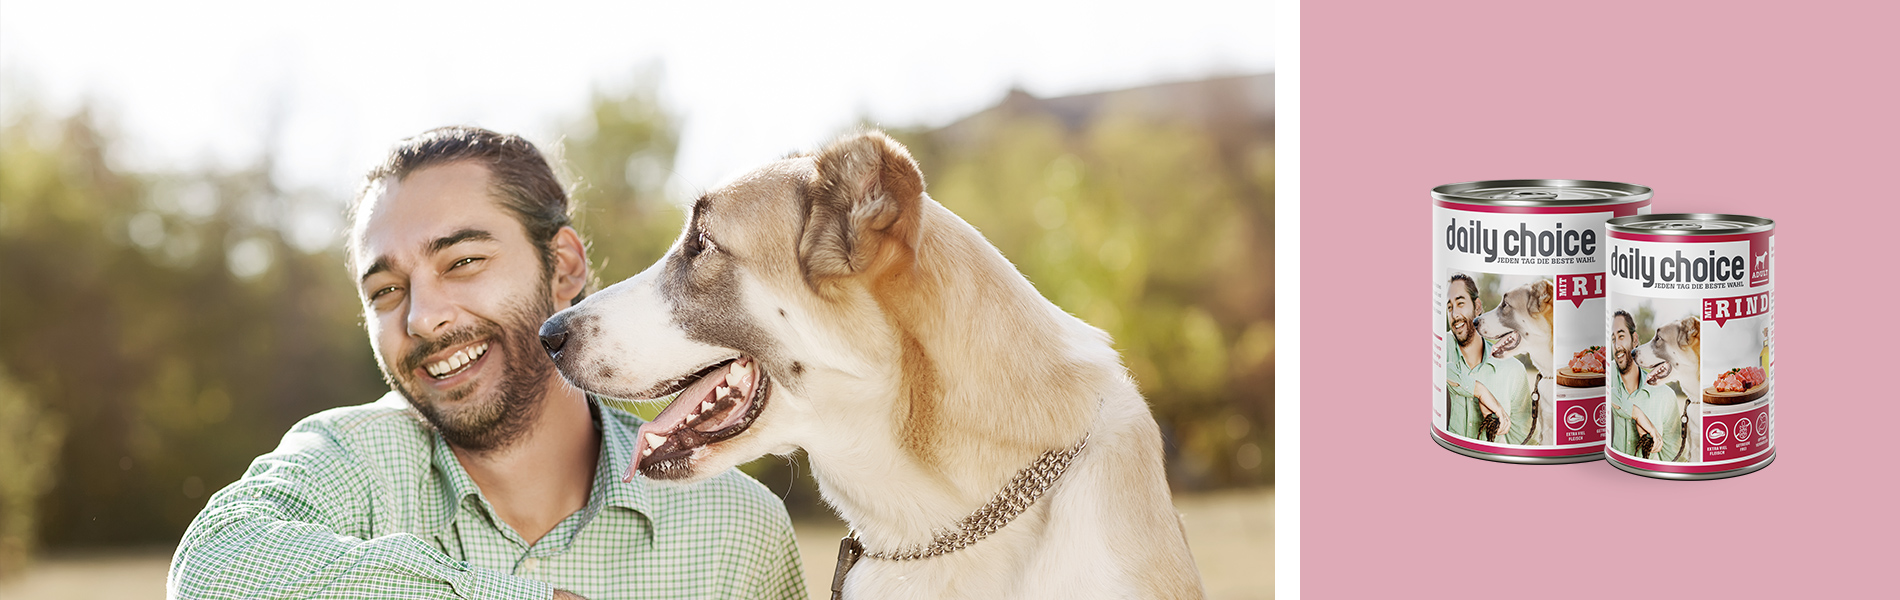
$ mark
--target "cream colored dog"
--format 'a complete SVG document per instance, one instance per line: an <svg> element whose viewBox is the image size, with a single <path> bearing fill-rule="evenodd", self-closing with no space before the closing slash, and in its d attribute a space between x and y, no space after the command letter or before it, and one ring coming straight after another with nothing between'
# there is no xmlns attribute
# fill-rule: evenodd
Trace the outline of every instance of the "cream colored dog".
<svg viewBox="0 0 1900 600"><path fill-rule="evenodd" d="M846 598L1196 598L1204 594L1165 480L1159 429L1105 334L1051 304L976 230L924 193L922 174L904 146L876 132L845 136L819 151L770 163L697 199L681 238L658 263L547 321L541 333L563 375L576 386L613 397L648 400L679 394L642 432L636 470L650 478L691 483L767 454L807 451L823 495L873 554L921 548L984 506L1045 452L1087 444L1044 496L1006 526L965 548L921 560L862 559L844 580Z"/></svg>

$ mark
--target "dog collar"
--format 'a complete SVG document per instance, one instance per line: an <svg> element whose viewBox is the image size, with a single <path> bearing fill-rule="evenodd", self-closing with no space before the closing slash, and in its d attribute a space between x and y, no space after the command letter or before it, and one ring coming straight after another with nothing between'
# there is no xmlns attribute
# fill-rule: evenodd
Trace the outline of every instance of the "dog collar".
<svg viewBox="0 0 1900 600"><path fill-rule="evenodd" d="M901 561L917 560L939 556L971 546L1007 525L1033 505L1043 494L1058 481L1072 460L1087 446L1087 434L1073 447L1045 451L1036 462L1024 468L984 506L964 518L952 529L936 533L928 544L891 552L876 552L865 550L854 528L842 539L832 587L832 600L841 598L845 575L860 558Z"/></svg>

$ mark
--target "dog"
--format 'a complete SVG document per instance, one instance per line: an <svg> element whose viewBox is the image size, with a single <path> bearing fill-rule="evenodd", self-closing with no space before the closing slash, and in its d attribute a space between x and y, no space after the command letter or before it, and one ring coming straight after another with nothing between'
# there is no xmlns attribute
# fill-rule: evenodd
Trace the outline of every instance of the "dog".
<svg viewBox="0 0 1900 600"><path fill-rule="evenodd" d="M1636 364L1650 373L1645 383L1654 386L1665 386L1672 381L1677 383L1684 394L1693 400L1700 397L1699 373L1700 355L1699 346L1700 320L1692 314L1659 327L1651 341L1636 348L1633 355Z"/></svg>
<svg viewBox="0 0 1900 600"><path fill-rule="evenodd" d="M855 532L868 556L851 567L842 585L846 598L1199 598L1205 594L1167 487L1159 429L1106 334L1049 303L980 233L926 194L921 171L906 148L879 132L861 132L746 173L695 201L681 237L655 265L550 318L541 331L561 374L575 386L611 397L646 400L679 394L642 432L634 470L651 479L689 484L767 454L807 453L823 497ZM980 509L1047 451L1073 449L1086 440L1054 485L1022 515L966 548L918 560L890 560L868 555L920 548Z"/></svg>
<svg viewBox="0 0 1900 600"><path fill-rule="evenodd" d="M1496 307L1478 317L1478 333L1488 339L1495 339L1492 355L1495 359L1527 353L1539 375L1535 387L1538 397L1536 436L1538 443L1551 444L1555 441L1553 409L1555 404L1553 359L1554 333L1554 288L1550 280L1540 279L1505 292Z"/></svg>

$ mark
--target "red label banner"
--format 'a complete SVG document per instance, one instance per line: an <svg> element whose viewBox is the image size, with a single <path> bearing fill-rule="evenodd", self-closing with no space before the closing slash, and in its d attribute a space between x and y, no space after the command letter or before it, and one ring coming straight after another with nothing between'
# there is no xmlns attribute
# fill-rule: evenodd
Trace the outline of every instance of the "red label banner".
<svg viewBox="0 0 1900 600"><path fill-rule="evenodd" d="M1568 300L1573 301L1575 307L1580 307L1584 300L1605 297L1604 273L1590 273L1588 274L1556 275L1556 296L1558 301Z"/></svg>
<svg viewBox="0 0 1900 600"><path fill-rule="evenodd" d="M1718 326L1723 326L1728 319L1751 317L1768 313L1772 309L1770 293L1765 292L1744 296L1721 298L1706 298L1701 301L1701 319L1705 321L1714 320Z"/></svg>

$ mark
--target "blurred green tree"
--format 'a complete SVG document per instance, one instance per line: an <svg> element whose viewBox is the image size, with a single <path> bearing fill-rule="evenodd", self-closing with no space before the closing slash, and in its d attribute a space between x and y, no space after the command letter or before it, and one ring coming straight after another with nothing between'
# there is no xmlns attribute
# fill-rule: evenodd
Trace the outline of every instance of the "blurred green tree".
<svg viewBox="0 0 1900 600"><path fill-rule="evenodd" d="M58 447L65 433L65 423L54 415L47 414L43 406L18 386L4 366L0 366L0 580L4 580L23 571L36 543L37 501L51 486Z"/></svg>
<svg viewBox="0 0 1900 600"><path fill-rule="evenodd" d="M1192 488L1271 482L1273 310L1272 209L1273 172L1271 130L1215 118L1195 119L1110 91L1089 111L1072 108L1090 96L1040 101L1017 93L997 107L945 128L895 132L921 164L931 196L981 230L1052 302L1109 333L1144 391L1168 442L1170 478L1175 485Z"/></svg>
<svg viewBox="0 0 1900 600"><path fill-rule="evenodd" d="M268 157L246 170L161 174L128 174L112 166L110 139L87 109L61 120L24 108L0 134L0 332L0 362L15 374L19 387L67 425L52 488L40 503L39 536L50 546L173 542L212 491L235 479L253 457L271 449L293 421L325 408L372 399L384 390L361 333L352 289L335 250L309 254L287 245L272 219L291 199L269 181Z"/></svg>

